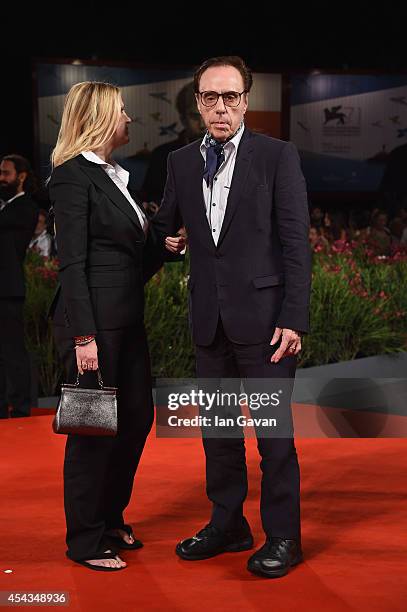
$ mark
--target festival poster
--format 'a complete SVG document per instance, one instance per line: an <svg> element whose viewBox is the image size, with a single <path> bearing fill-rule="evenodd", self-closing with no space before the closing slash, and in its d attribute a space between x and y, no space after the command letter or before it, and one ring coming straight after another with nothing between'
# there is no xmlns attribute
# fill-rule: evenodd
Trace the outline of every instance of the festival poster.
<svg viewBox="0 0 407 612"><path fill-rule="evenodd" d="M310 191L318 192L335 191L373 192L379 189L388 156L395 148L407 143L407 76L389 76L322 74L298 74L291 77L290 138L299 148L304 172Z"/></svg>

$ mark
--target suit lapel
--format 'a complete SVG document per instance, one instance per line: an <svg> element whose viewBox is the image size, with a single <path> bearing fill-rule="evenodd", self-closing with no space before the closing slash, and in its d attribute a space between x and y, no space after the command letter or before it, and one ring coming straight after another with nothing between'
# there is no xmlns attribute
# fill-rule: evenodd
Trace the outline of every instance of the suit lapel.
<svg viewBox="0 0 407 612"><path fill-rule="evenodd" d="M79 156L78 161L83 171L87 174L94 184L104 191L104 192L109 198L133 223L144 235L138 216L130 203L113 181L99 165L88 161L83 156Z"/></svg>
<svg viewBox="0 0 407 612"><path fill-rule="evenodd" d="M219 247L229 227L237 208L238 202L246 182L252 159L252 153L253 147L251 143L251 133L246 127L238 149L230 191L228 198L226 210L217 246Z"/></svg>

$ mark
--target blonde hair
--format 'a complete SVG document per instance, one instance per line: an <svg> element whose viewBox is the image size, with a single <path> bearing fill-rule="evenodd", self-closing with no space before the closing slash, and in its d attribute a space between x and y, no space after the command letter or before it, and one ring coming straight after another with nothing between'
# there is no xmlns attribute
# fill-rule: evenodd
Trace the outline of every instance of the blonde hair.
<svg viewBox="0 0 407 612"><path fill-rule="evenodd" d="M60 129L56 145L51 156L52 168L56 167L84 151L97 149L111 139L117 127L121 114L121 108L120 89L114 85L108 83L92 81L87 81L74 84L66 95Z"/></svg>

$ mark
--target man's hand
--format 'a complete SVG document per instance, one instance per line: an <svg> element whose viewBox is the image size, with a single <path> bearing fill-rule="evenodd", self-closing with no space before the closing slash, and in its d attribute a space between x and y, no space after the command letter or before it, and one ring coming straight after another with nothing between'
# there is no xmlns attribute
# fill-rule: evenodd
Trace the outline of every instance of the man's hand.
<svg viewBox="0 0 407 612"><path fill-rule="evenodd" d="M168 250L173 253L180 254L185 250L187 243L187 236L185 228L181 228L177 233L177 237L166 237L165 241L165 245Z"/></svg>
<svg viewBox="0 0 407 612"><path fill-rule="evenodd" d="M81 375L88 370L98 370L98 361L97 348L96 341L94 340L89 343L83 346L75 346L76 353L76 357L78 370Z"/></svg>
<svg viewBox="0 0 407 612"><path fill-rule="evenodd" d="M275 352L272 356L270 361L273 363L277 363L282 357L297 355L301 349L301 337L300 333L290 329L276 327L270 345L276 344L282 335L280 347Z"/></svg>
<svg viewBox="0 0 407 612"><path fill-rule="evenodd" d="M152 201L148 202L145 201L141 203L144 209L150 216L154 216L158 211L160 207L156 202Z"/></svg>

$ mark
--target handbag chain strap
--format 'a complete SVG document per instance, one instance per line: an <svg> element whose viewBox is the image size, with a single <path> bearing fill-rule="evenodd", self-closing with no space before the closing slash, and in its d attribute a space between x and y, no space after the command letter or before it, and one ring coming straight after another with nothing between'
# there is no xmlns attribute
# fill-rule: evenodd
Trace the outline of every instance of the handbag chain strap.
<svg viewBox="0 0 407 612"><path fill-rule="evenodd" d="M100 370L98 368L96 371L97 374L99 387L103 390L104 386ZM78 370L75 386L78 386L79 388L79 377L80 375Z"/></svg>

